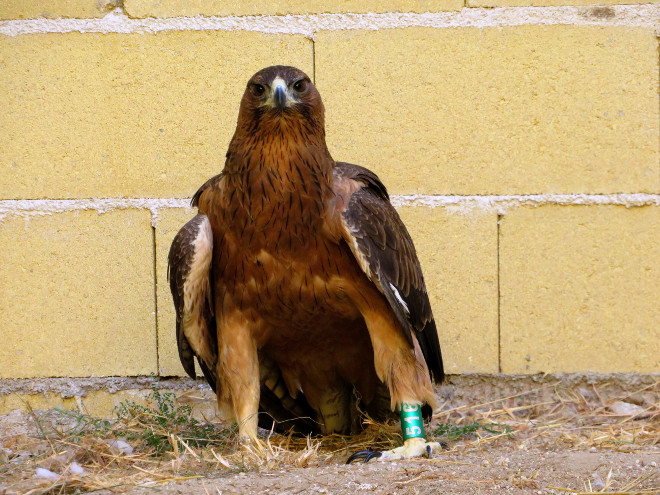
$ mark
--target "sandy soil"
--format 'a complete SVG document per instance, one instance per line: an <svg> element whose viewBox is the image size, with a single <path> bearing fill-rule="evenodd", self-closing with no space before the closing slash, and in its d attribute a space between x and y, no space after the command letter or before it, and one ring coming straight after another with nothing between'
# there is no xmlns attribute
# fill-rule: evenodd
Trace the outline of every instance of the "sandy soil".
<svg viewBox="0 0 660 495"><path fill-rule="evenodd" d="M598 384L522 383L522 391L509 383L498 388L484 382L439 390L440 406L426 432L432 437L437 425L462 428L477 424L498 426L465 431L454 438L438 433L436 439L446 441L448 448L428 459L344 464L350 453L368 446L387 448L400 441L397 425L374 425L359 437L332 437L310 440L273 436L268 453L256 455L238 449L230 436L192 449L173 442L160 454L131 433L154 427L147 416L125 420L100 434L95 423L87 423L83 435L80 421L56 411L15 411L0 418L0 495L61 493L212 494L276 493L287 494L310 493L346 494L365 493L390 494L559 494L574 493L660 494L660 381L641 384L625 380ZM114 443L123 438L130 451L122 451ZM167 440L172 434L167 428L160 433ZM46 468L50 474L43 478L38 473Z"/></svg>
<svg viewBox="0 0 660 495"><path fill-rule="evenodd" d="M366 493L383 494L479 494L484 493L537 494L566 493L558 488L580 491L601 491L609 477L608 491L621 490L631 483L635 485L635 491L650 490L660 485L660 452L641 452L637 453L559 450L548 450L537 447L521 451L515 441L506 441L496 446L487 446L480 453L456 451L442 454L431 460L384 462L373 462L348 466L334 462L324 465L306 468L261 472L243 473L168 483L158 487L158 493L167 494L219 493L223 494L268 493L288 494L311 493L344 494ZM143 494L154 493L154 488L131 489L131 493ZM640 478L649 478L639 484L634 482Z"/></svg>

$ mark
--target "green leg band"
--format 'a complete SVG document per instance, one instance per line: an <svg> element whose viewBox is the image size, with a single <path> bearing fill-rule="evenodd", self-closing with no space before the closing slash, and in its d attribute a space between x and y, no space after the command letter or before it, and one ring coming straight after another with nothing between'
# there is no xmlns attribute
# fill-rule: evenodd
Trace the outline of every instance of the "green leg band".
<svg viewBox="0 0 660 495"><path fill-rule="evenodd" d="M422 409L420 404L409 404L404 402L400 404L400 409L401 425L404 441L411 438L425 438L423 426Z"/></svg>

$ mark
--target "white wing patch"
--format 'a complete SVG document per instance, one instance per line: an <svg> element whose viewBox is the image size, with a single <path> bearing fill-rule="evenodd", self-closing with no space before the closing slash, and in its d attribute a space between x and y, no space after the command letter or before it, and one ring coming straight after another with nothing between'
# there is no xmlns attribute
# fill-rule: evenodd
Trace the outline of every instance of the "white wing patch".
<svg viewBox="0 0 660 495"><path fill-rule="evenodd" d="M206 216L199 226L198 231L193 242L194 253L189 272L184 283L184 308L182 322L184 334L193 350L209 367L213 366L216 358L213 351L208 344L210 337L204 314L204 310L207 303L211 304L210 269L213 246L213 236L210 223Z"/></svg>
<svg viewBox="0 0 660 495"><path fill-rule="evenodd" d="M349 227L342 216L342 225L348 234L344 238L348 241L350 249L358 262L359 266L371 281L379 286L380 285L378 280L372 273L369 262L365 255L361 252L357 242L357 238L353 234L354 230Z"/></svg>
<svg viewBox="0 0 660 495"><path fill-rule="evenodd" d="M397 288L391 283L389 283L389 285L393 292L396 298L403 307L406 313L409 314L409 310L408 306L401 296Z"/></svg>
<svg viewBox="0 0 660 495"><path fill-rule="evenodd" d="M198 232L193 242L194 250L194 255L187 278L184 284L184 306L187 312L193 311L193 305L200 302L196 300L200 295L207 296L209 289L209 273L212 256L213 242L213 236L210 222L206 218L200 223Z"/></svg>

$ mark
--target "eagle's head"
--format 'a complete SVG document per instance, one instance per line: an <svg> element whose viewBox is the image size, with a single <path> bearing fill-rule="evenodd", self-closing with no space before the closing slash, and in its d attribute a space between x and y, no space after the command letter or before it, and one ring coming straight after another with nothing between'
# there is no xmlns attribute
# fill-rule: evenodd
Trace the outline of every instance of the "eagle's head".
<svg viewBox="0 0 660 495"><path fill-rule="evenodd" d="M241 102L238 120L239 126L247 124L253 131L276 124L287 126L289 124L301 124L308 128L315 128L323 133L324 121L324 108L319 92L306 74L297 68L289 66L270 66L259 71L249 80Z"/></svg>

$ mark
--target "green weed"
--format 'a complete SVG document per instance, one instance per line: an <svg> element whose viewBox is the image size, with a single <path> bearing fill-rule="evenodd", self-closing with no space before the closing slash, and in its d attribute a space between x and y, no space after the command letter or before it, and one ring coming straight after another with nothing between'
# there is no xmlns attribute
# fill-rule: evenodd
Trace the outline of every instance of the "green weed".
<svg viewBox="0 0 660 495"><path fill-rule="evenodd" d="M144 447L153 449L158 456L175 449L172 442L176 442L179 451L186 451L183 443L192 448L204 447L208 445L217 446L225 446L235 438L236 428L219 428L210 423L200 421L192 416L192 408L188 405L180 405L174 393L161 391L152 385L152 391L145 399L144 405L128 400L122 401L115 409L116 419L102 419L93 417L78 411L56 407L54 411L74 420L66 432L60 432L57 436L61 438L64 434L74 442L78 443L89 437L100 439L113 438L142 443Z"/></svg>
<svg viewBox="0 0 660 495"><path fill-rule="evenodd" d="M116 408L117 420L136 425L126 439L131 440L140 439L148 446L152 447L160 455L172 449L172 438L179 442L179 450L185 450L182 441L191 447L203 447L213 443L227 443L234 434L234 429L218 429L213 424L201 422L192 416L192 408L188 405L178 405L175 394L170 392L163 392L152 386L152 391L146 398L147 405L141 405L129 400L124 401Z"/></svg>
<svg viewBox="0 0 660 495"><path fill-rule="evenodd" d="M54 408L54 410L61 414L74 419L76 423L71 429L67 431L67 435L75 437L81 437L90 434L95 437L103 437L107 435L113 427L116 422L105 419L94 418L88 415L72 410L68 410L59 406Z"/></svg>
<svg viewBox="0 0 660 495"><path fill-rule="evenodd" d="M439 424L433 432L435 436L443 437L452 440L466 436L470 436L480 431L484 431L493 435L511 435L513 431L510 427L497 423L481 423L476 421L467 425L440 424Z"/></svg>

